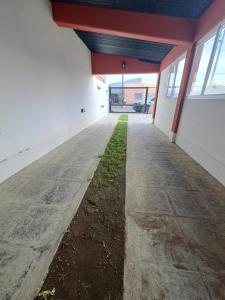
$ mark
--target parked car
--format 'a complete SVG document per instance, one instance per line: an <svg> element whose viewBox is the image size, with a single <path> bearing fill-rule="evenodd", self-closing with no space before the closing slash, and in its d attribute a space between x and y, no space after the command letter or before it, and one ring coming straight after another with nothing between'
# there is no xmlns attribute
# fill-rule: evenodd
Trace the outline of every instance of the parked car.
<svg viewBox="0 0 225 300"><path fill-rule="evenodd" d="M134 108L135 112L142 113L148 113L150 106L150 104L136 103L133 105L133 110Z"/></svg>

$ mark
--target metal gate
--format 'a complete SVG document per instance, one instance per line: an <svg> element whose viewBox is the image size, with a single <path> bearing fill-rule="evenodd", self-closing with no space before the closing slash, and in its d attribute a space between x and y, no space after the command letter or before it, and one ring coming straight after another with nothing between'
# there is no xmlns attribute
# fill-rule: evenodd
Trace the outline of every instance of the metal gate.
<svg viewBox="0 0 225 300"><path fill-rule="evenodd" d="M121 113L149 113L149 111L151 104L152 98L149 94L149 88L147 87L109 87L109 96L110 112Z"/></svg>

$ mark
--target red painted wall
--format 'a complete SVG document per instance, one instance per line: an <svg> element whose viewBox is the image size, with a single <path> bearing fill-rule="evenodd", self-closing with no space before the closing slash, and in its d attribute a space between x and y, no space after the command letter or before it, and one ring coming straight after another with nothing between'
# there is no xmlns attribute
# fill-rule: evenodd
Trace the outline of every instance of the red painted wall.
<svg viewBox="0 0 225 300"><path fill-rule="evenodd" d="M193 43L196 42L203 37L217 25L223 20L225 19L225 0L214 0L214 1L211 5L202 16L201 16L196 25L196 28L194 36ZM171 64L174 61L178 58L185 52L186 52L189 46L187 45L181 45L176 47L171 51L168 54L162 61L160 65L160 71L161 71Z"/></svg>
<svg viewBox="0 0 225 300"><path fill-rule="evenodd" d="M189 19L146 13L128 11L124 11L116 9L102 8L78 4L66 3L52 2L53 17L55 22L60 26L70 28L99 33L113 35L130 38L164 43L177 45L190 43L193 40L196 22Z"/></svg>
<svg viewBox="0 0 225 300"><path fill-rule="evenodd" d="M160 71L162 71L166 68L174 61L187 51L188 47L186 46L178 46L174 48L173 48L161 62L160 65Z"/></svg>
<svg viewBox="0 0 225 300"><path fill-rule="evenodd" d="M91 54L92 60L92 72L94 75L97 74L122 74L153 73L157 73L159 70L159 64L156 64L139 61L140 60L125 57L106 54L93 53ZM125 67L126 68L122 69L122 63L125 62Z"/></svg>
<svg viewBox="0 0 225 300"><path fill-rule="evenodd" d="M198 41L200 39L222 21L225 19L225 0L215 0L212 4L199 20L197 24L194 41Z"/></svg>

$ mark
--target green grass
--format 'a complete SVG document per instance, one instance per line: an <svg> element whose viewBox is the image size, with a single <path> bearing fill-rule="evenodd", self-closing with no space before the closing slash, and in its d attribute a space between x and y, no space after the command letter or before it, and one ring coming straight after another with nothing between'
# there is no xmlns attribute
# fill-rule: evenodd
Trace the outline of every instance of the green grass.
<svg viewBox="0 0 225 300"><path fill-rule="evenodd" d="M93 178L90 185L96 187L106 186L116 181L117 176L120 176L123 169L126 158L127 131L127 127L128 115L121 115L118 121L111 138L106 148L105 153L101 156L101 160Z"/></svg>
<svg viewBox="0 0 225 300"><path fill-rule="evenodd" d="M127 123L128 119L128 115L120 115L119 120L120 121L126 121Z"/></svg>
<svg viewBox="0 0 225 300"><path fill-rule="evenodd" d="M47 298L50 293L48 286L55 286L57 296L61 299L68 299L67 295L74 295L83 292L81 299L87 299L86 288L84 289L83 283L88 283L88 291L89 299L97 299L95 295L99 294L104 295L106 289L118 295L118 299L122 299L123 273L125 234L125 176L126 156L127 134L127 124L128 116L122 115L118 120L110 140L107 145L104 154L99 155L100 162L81 203L76 215L73 219L59 247L50 269L48 275L42 288ZM94 262L89 267L89 271L93 276L90 277L84 266L90 262ZM75 288L69 284L74 280L75 276L78 283ZM103 279L105 275L107 280L95 280L94 277L100 275ZM83 253L88 247L94 247L87 252L84 258ZM74 245L76 248L76 260L74 260ZM101 296L98 299L106 298Z"/></svg>

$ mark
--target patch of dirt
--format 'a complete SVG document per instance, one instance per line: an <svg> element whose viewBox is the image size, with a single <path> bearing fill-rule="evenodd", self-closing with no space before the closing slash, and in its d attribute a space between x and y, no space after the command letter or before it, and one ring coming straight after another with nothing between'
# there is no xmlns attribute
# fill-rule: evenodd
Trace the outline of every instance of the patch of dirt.
<svg viewBox="0 0 225 300"><path fill-rule="evenodd" d="M60 300L118 300L122 300L123 296L123 277L124 255L125 233L125 175L126 143L125 148L121 150L123 152L122 159L114 170L113 175L101 177L107 168L107 157L100 163L95 175L97 179L92 181L87 191L75 216L66 232L50 267L49 272L41 290L42 291L55 289L55 295L49 299ZM106 155L109 156L109 149ZM44 298L36 297L39 300Z"/></svg>

